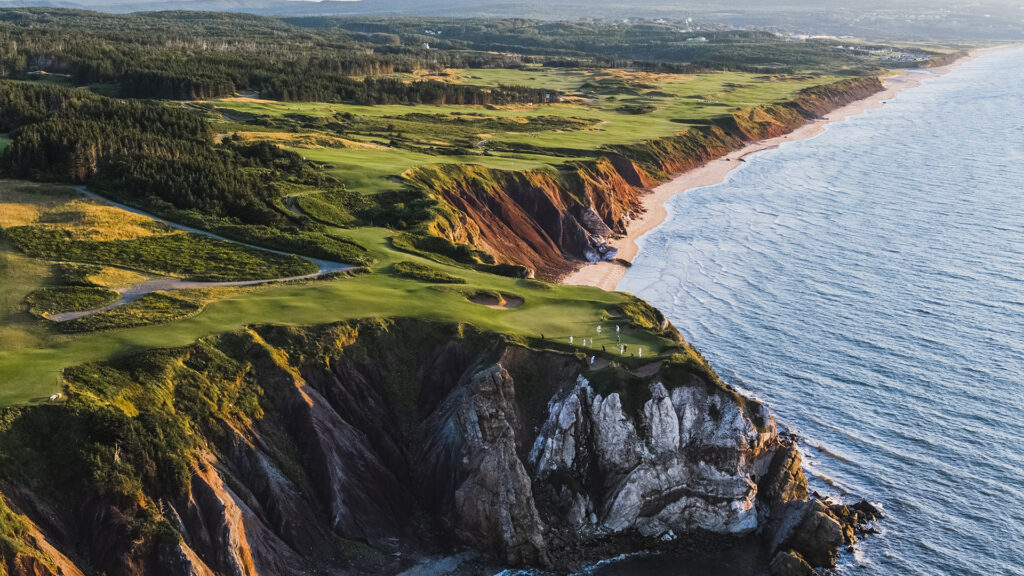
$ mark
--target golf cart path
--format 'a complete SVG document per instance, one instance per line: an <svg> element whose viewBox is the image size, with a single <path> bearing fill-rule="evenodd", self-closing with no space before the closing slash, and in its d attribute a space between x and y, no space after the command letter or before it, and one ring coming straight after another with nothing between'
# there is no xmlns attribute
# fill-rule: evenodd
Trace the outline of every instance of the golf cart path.
<svg viewBox="0 0 1024 576"><path fill-rule="evenodd" d="M116 290L121 295L117 301L107 306L89 310L63 313L50 315L49 320L63 322L110 310L137 300L143 296L152 292L197 288L245 286L310 279L334 272L351 269L355 266L320 259L304 257L318 265L318 271L310 274L280 278L238 281L204 282L165 277L145 281ZM290 253L256 246L227 238L205 231L172 222L155 216L146 212L111 200L87 190L84 186L72 187L91 199L158 221L178 230L201 235L253 249L284 255L291 255Z"/></svg>

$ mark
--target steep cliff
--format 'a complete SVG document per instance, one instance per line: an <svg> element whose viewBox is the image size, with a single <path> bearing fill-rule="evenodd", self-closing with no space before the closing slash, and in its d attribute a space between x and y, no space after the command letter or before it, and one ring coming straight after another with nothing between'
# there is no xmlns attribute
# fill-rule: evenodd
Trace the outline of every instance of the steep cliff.
<svg viewBox="0 0 1024 576"><path fill-rule="evenodd" d="M202 340L181 349L143 351L122 359L67 370L67 402L6 410L0 418L0 573L9 576L63 574L273 575L394 573L424 556L470 547L501 563L567 569L598 555L684 542L701 534L753 538L779 555L774 565L831 564L838 545L852 540L857 511L841 514L808 497L799 455L791 441L779 435L769 411L723 385L693 348L682 342L674 356L647 362L600 359L592 365L576 355L534 348L465 326L403 321L367 321L310 328L258 327Z"/></svg>
<svg viewBox="0 0 1024 576"><path fill-rule="evenodd" d="M624 232L627 219L640 205L638 180L633 184L626 178L632 173L638 179L641 171L626 160L619 161L619 167L608 158L598 162L578 165L559 173L553 170L509 171L490 169L476 165L435 165L418 168L406 173L404 179L429 194L435 194L461 218L461 225L445 228L468 232L464 235L445 235L449 241L468 243L491 254L498 262L528 266L542 277L554 277L571 269L570 258L596 261L610 255L604 243L612 234Z"/></svg>
<svg viewBox="0 0 1024 576"><path fill-rule="evenodd" d="M445 217L429 228L429 233L484 250L498 261L529 267L540 277L556 278L582 262L615 257L605 243L612 237L625 231L625 223L641 209L641 194L654 185L742 147L746 142L774 137L791 132L809 120L884 89L878 77L848 79L803 90L789 102L739 109L700 125L691 126L672 136L606 148L595 161L569 163L556 170L503 171L474 165L431 165L408 170L402 177L406 183L439 202Z"/></svg>

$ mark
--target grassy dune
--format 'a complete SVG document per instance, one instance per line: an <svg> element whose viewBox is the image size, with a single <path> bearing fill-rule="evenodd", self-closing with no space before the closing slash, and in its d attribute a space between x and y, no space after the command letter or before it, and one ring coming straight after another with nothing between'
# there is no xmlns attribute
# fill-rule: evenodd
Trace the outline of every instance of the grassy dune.
<svg viewBox="0 0 1024 576"><path fill-rule="evenodd" d="M38 401L59 390L59 373L65 368L88 361L107 358L133 349L182 345L205 335L234 330L249 324L307 325L370 317L410 317L471 324L480 329L529 338L544 337L556 346L568 346L568 336L574 336L577 348L584 337L593 337L595 353L604 345L609 353L616 352L614 323L623 325L622 341L630 346L630 352L642 345L646 356L658 353L674 344L652 331L628 328L627 319L609 319L632 300L631 296L584 287L553 285L531 280L512 279L443 264L394 250L389 244L392 231L379 228L360 228L346 231L355 240L367 247L376 261L372 273L348 278L309 281L250 289L211 289L204 295L202 311L187 318L163 324L74 335L62 335L54 326L47 330L33 324L15 326L8 315L0 332L0 406ZM0 302L16 308L28 293L45 284L49 269L44 263L5 251L5 280L16 275L18 282L0 282ZM459 279L464 283L454 286L401 277L393 265L405 261L433 270L446 280ZM470 301L468 295L478 292L496 292L521 297L525 302L518 308L499 310ZM135 310L126 310L122 316L138 319ZM606 329L597 335L596 325L604 320ZM93 322L104 327L104 318Z"/></svg>
<svg viewBox="0 0 1024 576"><path fill-rule="evenodd" d="M77 192L65 187L16 181L0 181L0 230L9 245L30 256L52 261L67 261L128 268L141 272L205 280L228 281L297 276L316 272L316 265L305 259L258 250L196 234L184 233L158 221L86 198Z"/></svg>

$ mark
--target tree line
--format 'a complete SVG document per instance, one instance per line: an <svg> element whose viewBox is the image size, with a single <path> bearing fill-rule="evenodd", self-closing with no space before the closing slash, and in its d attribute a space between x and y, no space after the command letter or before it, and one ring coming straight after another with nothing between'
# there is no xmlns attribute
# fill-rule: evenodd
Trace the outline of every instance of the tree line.
<svg viewBox="0 0 1024 576"><path fill-rule="evenodd" d="M405 82L386 75L459 67L501 67L522 65L518 56L474 51L430 50L418 42L381 43L379 39L356 40L342 30L315 32L276 20L243 15L180 13L113 15L49 9L0 9L0 77L21 78L38 71L66 75L75 85L114 84L118 96L131 98L202 99L228 96L248 90L266 98L294 101L342 101L363 104L490 104L543 102L553 91L504 86L496 88L431 82Z"/></svg>
<svg viewBox="0 0 1024 576"><path fill-rule="evenodd" d="M313 181L317 176L314 169L297 155L267 143L246 145L233 143L216 144L205 117L184 107L150 101L113 99L75 88L0 81L0 129L10 131L11 142L0 158L0 163L9 176L77 183L89 182L137 199L157 198L180 210L192 210L213 215L229 215L243 223L279 225L285 217L272 204L277 194L273 183L278 180Z"/></svg>

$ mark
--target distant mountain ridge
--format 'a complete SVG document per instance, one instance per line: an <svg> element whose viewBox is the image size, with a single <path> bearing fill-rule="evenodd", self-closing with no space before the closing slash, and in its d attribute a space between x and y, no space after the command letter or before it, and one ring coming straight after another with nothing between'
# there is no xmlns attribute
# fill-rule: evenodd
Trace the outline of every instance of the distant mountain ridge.
<svg viewBox="0 0 1024 576"><path fill-rule="evenodd" d="M355 3L360 0L326 0L322 2L299 0L295 1L281 0L199 0L146 2L137 0L119 1L78 2L61 0L32 0L26 1L15 0L0 2L0 8L35 7L45 7L90 10L119 13L154 11L185 10L231 12L245 12L268 15L282 14L297 15L330 14L334 5Z"/></svg>
<svg viewBox="0 0 1024 576"><path fill-rule="evenodd" d="M946 1L905 0L895 4L878 0L863 0L855 4L833 0L814 2L806 0L766 3L749 0L716 4L684 0L680 1L658 0L630 5L608 0L589 2L578 0L525 0L521 2L498 0L188 0L181 1L160 0L0 0L0 9L32 6L92 10L119 13L180 10L239 12L276 17L327 16L375 16L391 15L437 17L488 17L557 20L599 19L612 20L627 18L682 20L689 19L740 28L763 28L806 34L851 35L867 38L913 40L934 39L1019 41L1024 38L1024 8L992 0L984 0L967 5Z"/></svg>

